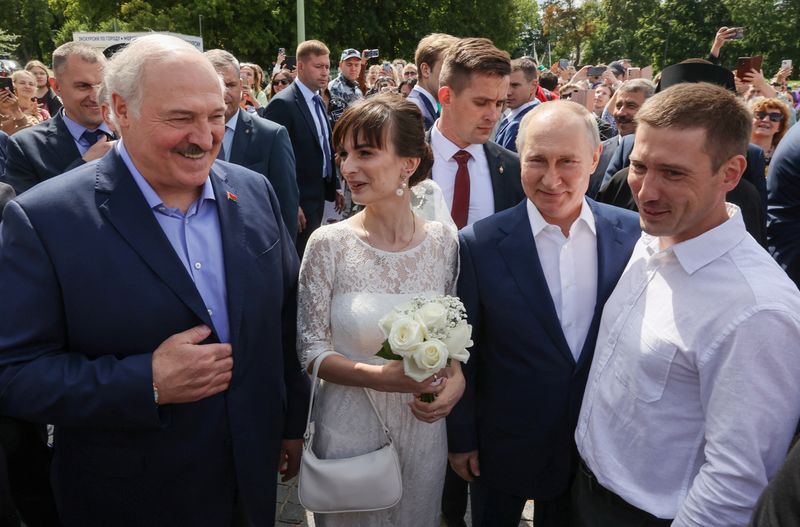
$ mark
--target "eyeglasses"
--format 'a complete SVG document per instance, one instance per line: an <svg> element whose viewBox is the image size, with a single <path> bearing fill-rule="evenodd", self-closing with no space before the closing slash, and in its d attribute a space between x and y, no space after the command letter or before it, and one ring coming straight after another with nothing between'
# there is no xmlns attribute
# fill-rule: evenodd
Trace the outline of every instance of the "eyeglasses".
<svg viewBox="0 0 800 527"><path fill-rule="evenodd" d="M289 79L284 79L276 79L272 81L272 86L285 85L283 86L290 84L292 81Z"/></svg>
<svg viewBox="0 0 800 527"><path fill-rule="evenodd" d="M757 111L753 113L757 120L762 120L768 117L771 122L779 123L783 120L783 116L781 112L775 112Z"/></svg>
<svg viewBox="0 0 800 527"><path fill-rule="evenodd" d="M410 76L417 76L417 72L408 70L410 71L405 71L404 70L403 75L407 77Z"/></svg>

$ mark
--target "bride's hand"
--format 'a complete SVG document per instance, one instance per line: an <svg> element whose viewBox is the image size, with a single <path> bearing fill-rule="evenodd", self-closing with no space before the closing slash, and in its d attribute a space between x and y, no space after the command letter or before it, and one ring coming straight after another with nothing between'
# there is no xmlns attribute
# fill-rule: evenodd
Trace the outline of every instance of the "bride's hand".
<svg viewBox="0 0 800 527"><path fill-rule="evenodd" d="M408 403L413 414L418 419L425 422L432 423L448 415L452 409L462 396L465 389L465 379L461 370L460 363L453 361L451 366L444 370L449 376L442 381L445 386L433 402L429 403L423 402L417 397L412 401Z"/></svg>
<svg viewBox="0 0 800 527"><path fill-rule="evenodd" d="M392 360L380 366L379 382L373 388L380 391L402 393L430 393L439 394L445 387L447 382L442 382L434 386L434 375L420 382L415 381L404 373L403 360ZM443 369L438 375L440 378L446 374Z"/></svg>

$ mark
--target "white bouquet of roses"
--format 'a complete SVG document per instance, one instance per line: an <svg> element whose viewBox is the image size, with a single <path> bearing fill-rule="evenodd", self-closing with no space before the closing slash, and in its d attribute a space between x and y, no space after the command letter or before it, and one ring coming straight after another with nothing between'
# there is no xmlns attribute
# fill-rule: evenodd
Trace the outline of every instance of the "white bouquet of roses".
<svg viewBox="0 0 800 527"><path fill-rule="evenodd" d="M405 375L419 382L433 375L454 360L465 363L469 357L468 347L472 347L471 334L471 327L466 320L466 310L459 298L451 296L425 297L421 296L397 306L379 321L379 326L386 338L377 356L390 360L403 360ZM422 401L432 402L434 398L432 394L422 394Z"/></svg>

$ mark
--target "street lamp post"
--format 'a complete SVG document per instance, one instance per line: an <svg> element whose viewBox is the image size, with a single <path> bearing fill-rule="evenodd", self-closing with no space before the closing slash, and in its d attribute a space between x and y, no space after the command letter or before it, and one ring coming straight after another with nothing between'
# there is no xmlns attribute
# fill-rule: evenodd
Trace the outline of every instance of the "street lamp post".
<svg viewBox="0 0 800 527"><path fill-rule="evenodd" d="M305 40L305 32L304 9L304 0L297 0L297 5L296 9L297 13L297 45Z"/></svg>

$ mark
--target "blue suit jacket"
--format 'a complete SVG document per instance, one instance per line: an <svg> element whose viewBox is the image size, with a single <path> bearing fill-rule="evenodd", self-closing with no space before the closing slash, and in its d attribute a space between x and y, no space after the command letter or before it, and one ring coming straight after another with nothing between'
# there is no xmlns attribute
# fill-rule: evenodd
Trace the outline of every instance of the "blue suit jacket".
<svg viewBox="0 0 800 527"><path fill-rule="evenodd" d="M770 162L767 184L768 190L768 217L767 234L769 251L794 282L800 287L800 180L798 176L800 172L800 126L793 126L779 144Z"/></svg>
<svg viewBox="0 0 800 527"><path fill-rule="evenodd" d="M517 114L504 130L499 132L495 140L496 143L513 152L517 152L516 141L520 124L526 114L541 103L538 99L534 99L534 104L526 108Z"/></svg>
<svg viewBox="0 0 800 527"><path fill-rule="evenodd" d="M412 89L407 98L411 102L418 106L422 114L424 126L426 133L432 127L438 117L435 106L432 105L428 99L424 98L424 95L420 94L417 90Z"/></svg>
<svg viewBox="0 0 800 527"><path fill-rule="evenodd" d="M461 267L457 291L464 302L473 331L474 346L465 369L467 385L464 395L447 419L449 447L452 453L479 449L481 477L489 486L514 495L537 499L551 499L567 490L577 465L574 432L593 353L603 306L622 273L640 233L637 214L588 200L596 221L598 256L598 285L596 303L594 317L577 364L564 337L537 253L525 202L467 227L460 232Z"/></svg>
<svg viewBox="0 0 800 527"><path fill-rule="evenodd" d="M217 202L222 234L234 368L228 391L193 403L155 406L152 387L152 352L169 336L203 323L213 327L200 295L117 152L113 150L104 157L44 183L8 204L0 230L0 285L6 296L0 307L0 414L56 425L52 485L64 526L129 526L230 525L235 492L254 526L274 525L277 459L282 437L302 437L308 392L307 376L301 371L295 352L295 295L298 260L281 220L275 195L264 176L225 162L216 162L210 176ZM226 199L230 190L239 200Z"/></svg>
<svg viewBox="0 0 800 527"><path fill-rule="evenodd" d="M229 161L264 175L271 183L280 204L282 217L292 239L297 235L297 211L299 203L299 192L297 183L295 158L287 131L284 127L265 119L250 114L240 108L229 157Z"/></svg>
<svg viewBox="0 0 800 527"><path fill-rule="evenodd" d="M8 145L6 167L2 181L12 186L17 194L24 192L40 182L66 172L85 163L64 121L62 110L49 120L16 133L11 137Z"/></svg>
<svg viewBox="0 0 800 527"><path fill-rule="evenodd" d="M312 216L314 211L322 210L325 200L334 201L337 178L323 179L322 174L324 155L320 144L314 119L298 86L293 82L289 87L275 95L266 107L262 107L260 115L265 118L281 125L287 129L291 142L296 162L296 179L299 190L300 204L307 216ZM330 152L334 152L332 144Z"/></svg>

